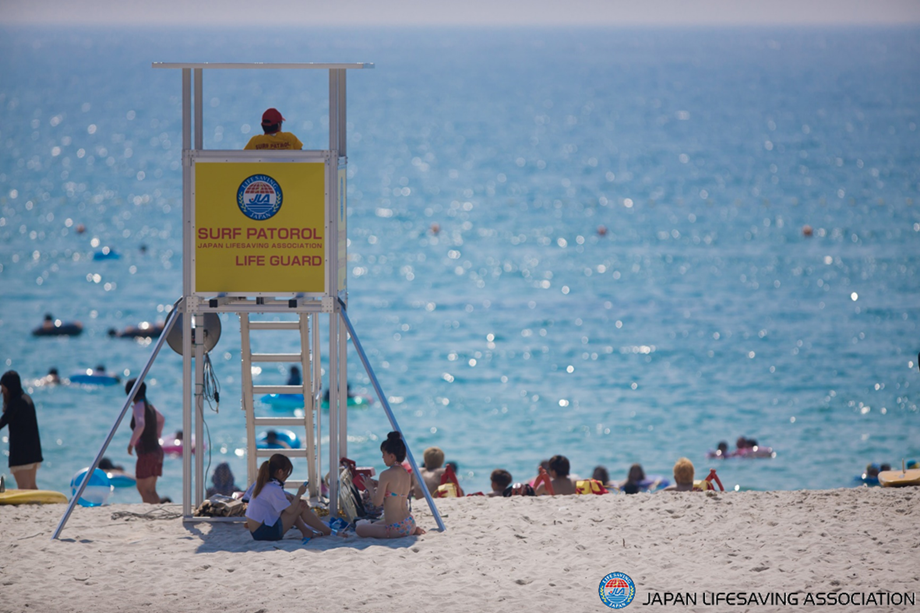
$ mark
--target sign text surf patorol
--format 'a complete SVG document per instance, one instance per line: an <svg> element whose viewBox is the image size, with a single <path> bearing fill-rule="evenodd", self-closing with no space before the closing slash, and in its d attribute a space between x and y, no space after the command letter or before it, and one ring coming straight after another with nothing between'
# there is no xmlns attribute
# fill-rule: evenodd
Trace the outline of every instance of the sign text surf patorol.
<svg viewBox="0 0 920 613"><path fill-rule="evenodd" d="M325 288L325 165L321 163L220 163L197 162L195 169L195 292L202 293L252 294L323 293Z"/></svg>

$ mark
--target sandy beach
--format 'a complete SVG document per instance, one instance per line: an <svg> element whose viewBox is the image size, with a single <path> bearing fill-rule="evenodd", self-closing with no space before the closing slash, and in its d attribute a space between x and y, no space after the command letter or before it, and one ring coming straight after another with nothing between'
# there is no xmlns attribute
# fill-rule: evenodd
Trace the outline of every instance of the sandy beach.
<svg viewBox="0 0 920 613"><path fill-rule="evenodd" d="M920 590L920 489L859 488L822 491L692 493L492 499L480 497L441 500L439 506L448 529L441 534L424 504L414 504L415 514L427 535L388 541L327 537L302 544L295 529L278 543L254 542L241 524L182 523L180 505L120 505L76 509L58 542L49 540L66 507L62 505L0 507L0 611L194 611L269 612L287 610L362 611L608 611L598 596L599 581L610 572L623 572L635 582L636 594L628 609L753 610L906 611Z"/></svg>

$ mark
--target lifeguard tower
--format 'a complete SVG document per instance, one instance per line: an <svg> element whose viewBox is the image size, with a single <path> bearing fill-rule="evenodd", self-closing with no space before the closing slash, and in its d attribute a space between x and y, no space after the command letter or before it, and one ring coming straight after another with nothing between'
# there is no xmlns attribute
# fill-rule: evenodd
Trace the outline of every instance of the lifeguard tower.
<svg viewBox="0 0 920 613"><path fill-rule="evenodd" d="M320 324L328 315L328 502L331 515L338 513L340 458L347 456L347 342L349 335L393 429L401 431L347 313L347 218L346 71L373 69L368 63L154 63L152 68L180 70L182 83L183 252L183 295L173 311L119 417L88 472L94 471L133 401L133 396L174 327L173 339L180 338L183 363L183 483L182 515L185 521L212 521L223 518L193 518L193 509L204 501L204 402L206 354L214 343L213 324L219 324L218 313L236 313L240 319L242 395L241 406L246 415L247 467L249 484L255 480L260 459L278 453L306 460L307 473L288 480L290 487L306 482L311 499L322 499L323 468L321 392L322 384ZM212 70L328 70L329 96L329 149L293 151L206 150L203 146L203 74ZM304 378L301 385L253 385L252 366L259 363L289 363L299 365ZM269 417L256 415L255 400L260 394L303 395L303 417ZM250 338L262 330L287 330L297 335L301 350L296 353L252 353ZM293 449L258 449L255 428L303 427L304 446ZM52 538L58 537L88 481L84 478ZM445 526L426 487L421 488L440 530ZM407 457L416 475L419 469L407 442Z"/></svg>

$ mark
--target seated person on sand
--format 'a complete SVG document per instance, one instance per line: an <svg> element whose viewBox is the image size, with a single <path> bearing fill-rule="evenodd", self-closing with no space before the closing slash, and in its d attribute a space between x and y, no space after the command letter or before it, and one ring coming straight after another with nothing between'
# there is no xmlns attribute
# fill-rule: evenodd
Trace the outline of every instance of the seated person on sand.
<svg viewBox="0 0 920 613"><path fill-rule="evenodd" d="M307 486L304 482L299 488L296 495L289 499L283 488L284 481L289 477L293 470L291 460L282 454L273 454L270 459L262 463L246 511L246 524L254 540L274 541L281 540L286 532L296 524L304 538L331 535L331 529L320 520L301 497L306 492Z"/></svg>
<svg viewBox="0 0 920 613"><path fill-rule="evenodd" d="M378 507L382 505L384 510L383 519L378 521L361 520L356 523L356 532L358 536L376 538L397 538L425 534L424 530L418 527L408 509L408 498L412 484L412 478L402 464L406 456L406 446L399 432L390 432L380 446L383 462L388 468L381 472L379 480L365 479L372 504Z"/></svg>
<svg viewBox="0 0 920 613"><path fill-rule="evenodd" d="M549 459L549 467L548 472L554 495L571 495L576 494L576 487L569 475L570 471L570 465L569 460L564 456L560 455L556 455ZM540 483L535 489L537 496L548 494L544 484Z"/></svg>
<svg viewBox="0 0 920 613"><path fill-rule="evenodd" d="M612 487L611 486L610 479L608 470L603 465L599 465L594 468L592 475L592 479L598 481L608 488Z"/></svg>
<svg viewBox="0 0 920 613"><path fill-rule="evenodd" d="M445 456L444 451L437 447L433 446L424 450L423 455L423 460L424 464L420 469L421 478L424 482L431 494L435 495L440 485L440 480L445 471L444 462ZM420 499L425 496L418 485L418 479L413 479L413 491L415 499Z"/></svg>
<svg viewBox="0 0 920 613"><path fill-rule="evenodd" d="M675 483L667 487L662 491L693 491L694 473L694 467L692 463L689 459L682 457L674 464L673 472Z"/></svg>
<svg viewBox="0 0 920 613"><path fill-rule="evenodd" d="M641 482L645 480L645 474L641 464L634 464L630 467L627 479L620 484L619 488L626 494L635 494L642 490Z"/></svg>
<svg viewBox="0 0 920 613"><path fill-rule="evenodd" d="M491 491L486 495L490 497L502 497L505 489L510 486L513 480L512 475L507 471L503 469L496 469L492 471L490 478L491 482Z"/></svg>
<svg viewBox="0 0 920 613"><path fill-rule="evenodd" d="M304 146L294 134L281 131L282 122L285 120L277 109L269 108L263 114L261 124L264 134L253 136L245 146L244 150L299 150Z"/></svg>
<svg viewBox="0 0 920 613"><path fill-rule="evenodd" d="M207 489L206 496L209 498L215 495L231 496L240 489L235 485L235 479L228 463L224 462L217 465L211 478L213 486Z"/></svg>

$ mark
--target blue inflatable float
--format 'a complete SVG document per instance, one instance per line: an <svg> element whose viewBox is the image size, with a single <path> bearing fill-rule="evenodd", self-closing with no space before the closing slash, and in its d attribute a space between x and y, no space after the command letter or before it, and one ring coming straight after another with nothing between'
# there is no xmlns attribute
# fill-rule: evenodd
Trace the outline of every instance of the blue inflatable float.
<svg viewBox="0 0 920 613"><path fill-rule="evenodd" d="M119 259L122 256L108 246L107 246L93 253L93 260L97 261Z"/></svg>
<svg viewBox="0 0 920 613"><path fill-rule="evenodd" d="M256 443L257 448L264 449L293 449L300 448L301 444L299 439L293 431L285 429L279 429L277 430L271 430L261 433L257 436Z"/></svg>
<svg viewBox="0 0 920 613"><path fill-rule="evenodd" d="M268 394L260 397L260 403L276 409L296 409L304 407L304 396L301 394ZM372 403L372 398L363 396L349 396L347 406L352 407L365 408ZM328 402L324 400L321 404L321 408L328 409Z"/></svg>
<svg viewBox="0 0 920 613"><path fill-rule="evenodd" d="M88 369L74 373L68 378L72 384L103 386L117 385L121 380L116 374L106 372L102 366L95 369Z"/></svg>
<svg viewBox="0 0 920 613"><path fill-rule="evenodd" d="M106 472L112 486L116 488L127 487L135 487L137 483L136 477L125 473L115 472Z"/></svg>

